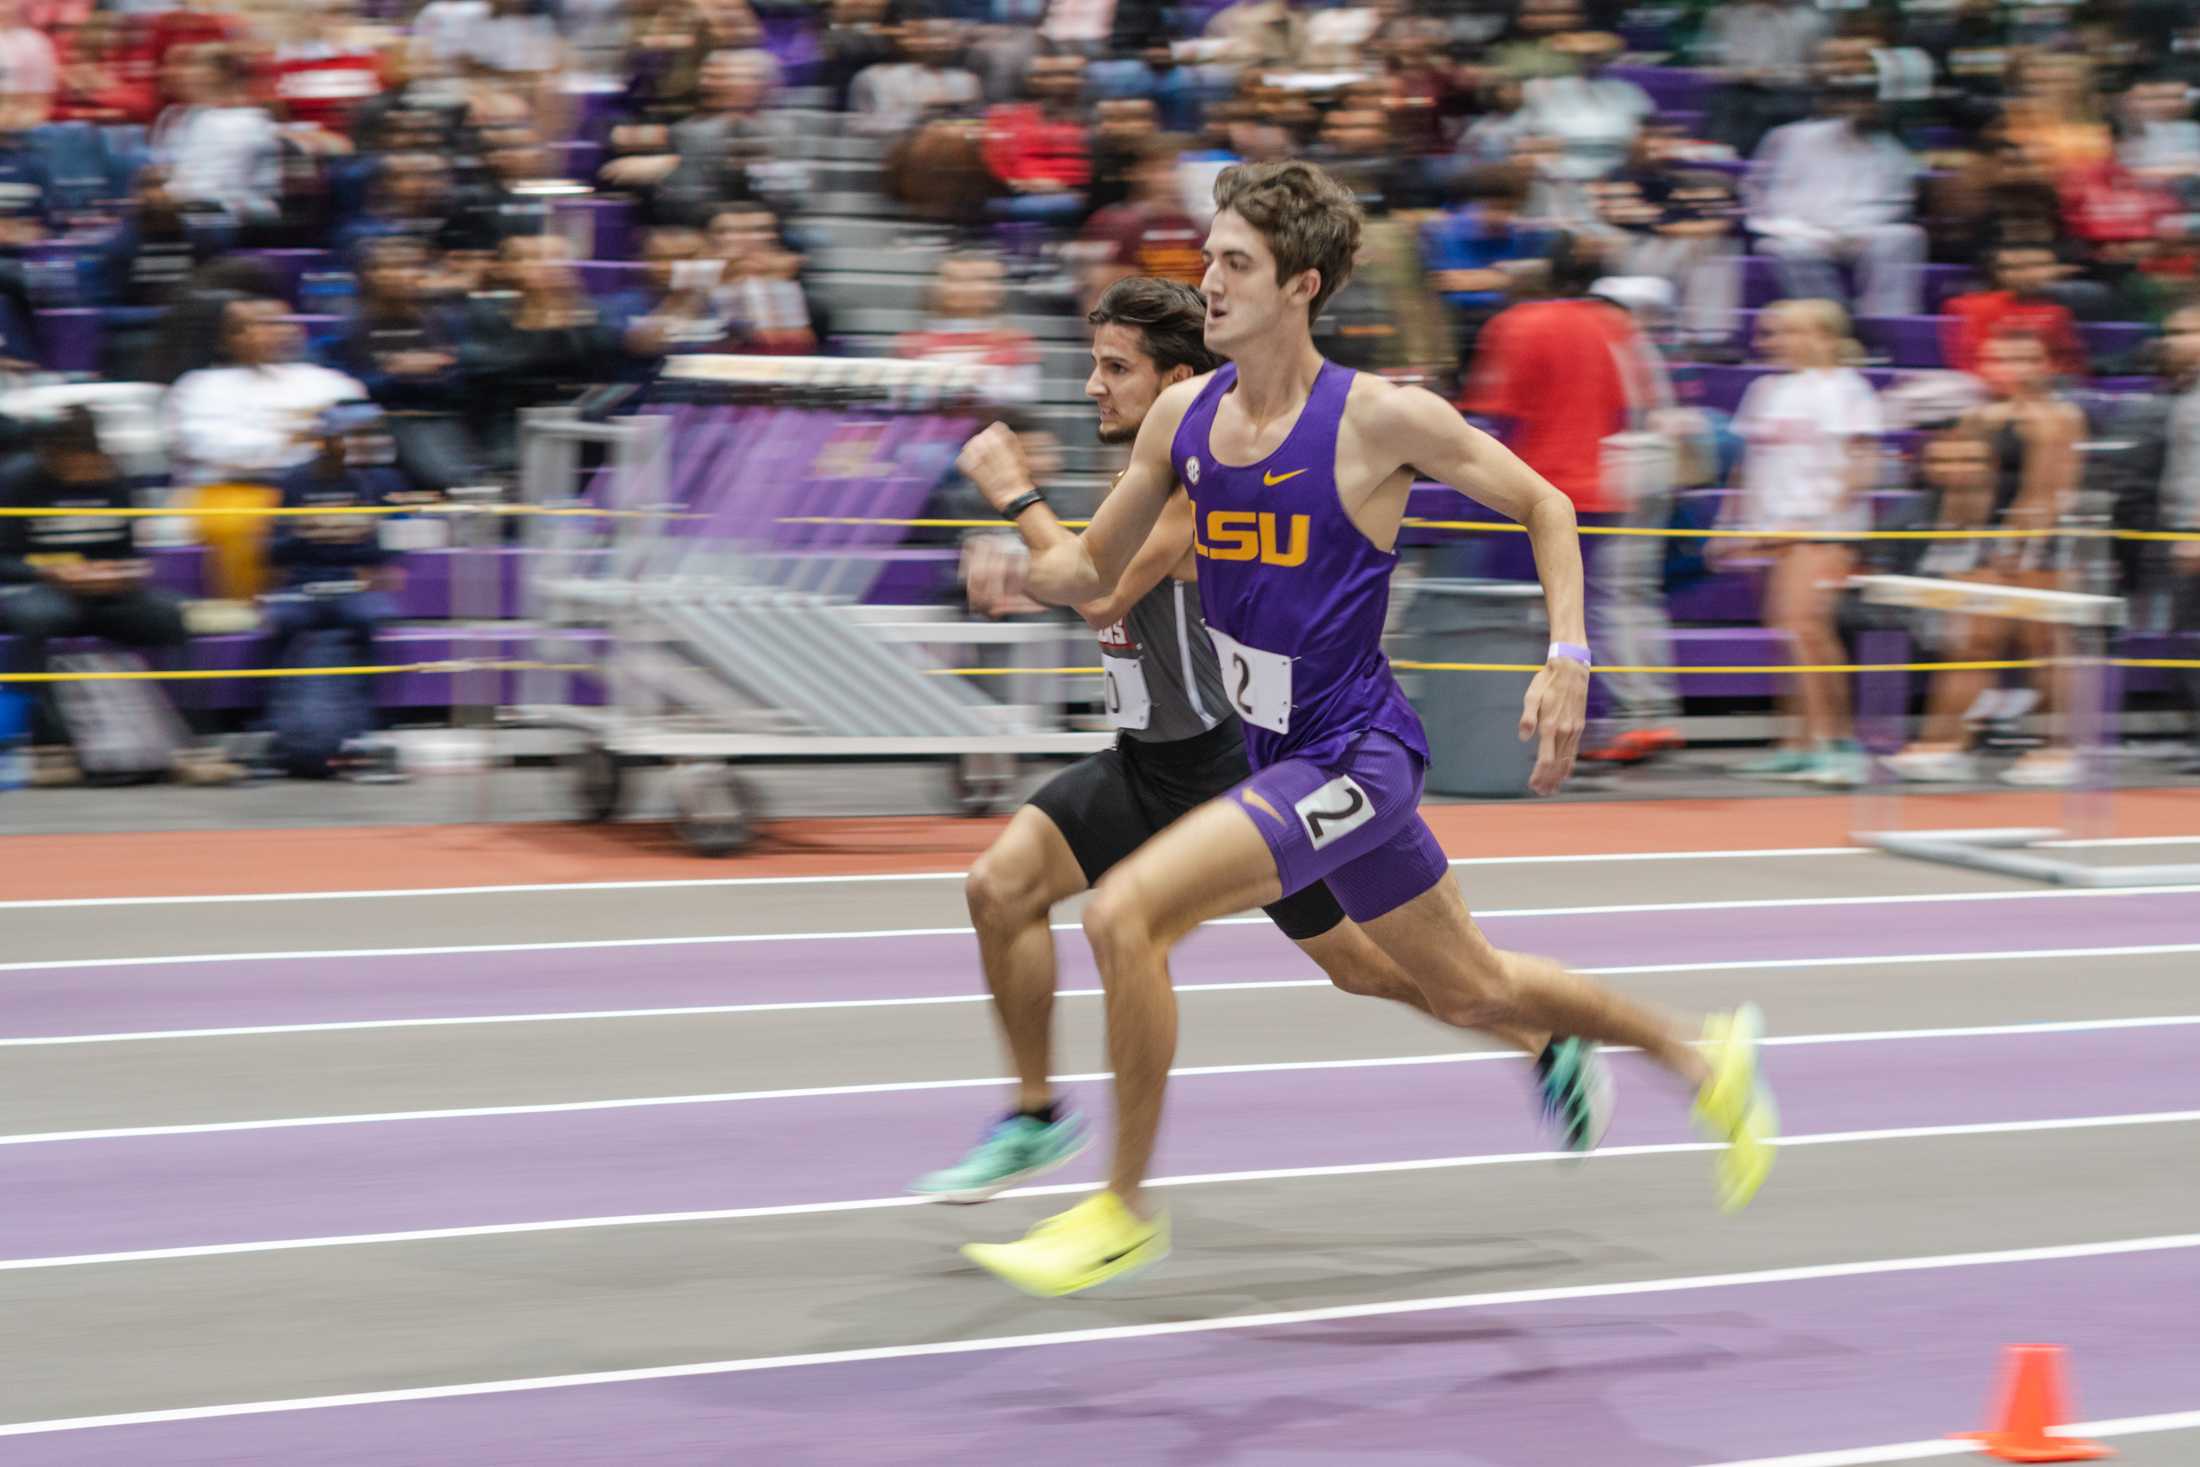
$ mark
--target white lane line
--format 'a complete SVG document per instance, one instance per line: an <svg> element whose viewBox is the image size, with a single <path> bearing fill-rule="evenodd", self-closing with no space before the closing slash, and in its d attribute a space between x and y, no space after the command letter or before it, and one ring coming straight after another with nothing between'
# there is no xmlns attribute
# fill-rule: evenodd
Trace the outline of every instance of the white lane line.
<svg viewBox="0 0 2200 1467"><path fill-rule="evenodd" d="M727 934L409 947L299 950L70 959L0 963L0 973L288 961L430 957L699 946L974 937L968 925L886 929ZM1502 909L1477 912L1478 920L1554 919L1626 915L2021 902L2133 900L2200 893L2200 884L2138 888L2088 888L1660 902ZM1266 926L1269 919L1260 915L1241 915L1211 920L1206 926ZM1065 933L1082 930L1076 922L1055 922L1050 929Z"/></svg>
<svg viewBox="0 0 2200 1467"><path fill-rule="evenodd" d="M987 993L962 994L830 1000L792 1000L750 1003L411 1018L369 1019L183 1029L0 1038L0 1048L275 1036L371 1030L650 1019L990 1003ZM1593 967L1576 970L1590 976L1663 975L1681 973L1941 964L1984 961L2024 961L2145 957L2200 952L2200 943L2094 948L2035 949L1836 957L1743 959L1709 962ZM1327 978L1176 984L1177 993L1229 993L1333 987ZM1100 988L1058 989L1058 999L1103 997Z"/></svg>
<svg viewBox="0 0 2200 1467"><path fill-rule="evenodd" d="M850 1350L673 1364L616 1370L25 1422L0 1426L0 1436L16 1436L601 1385L745 1373L1298 1326L1385 1317L1790 1284L1852 1278L2159 1253L2200 1247L2200 1233L2012 1249L1816 1264L1748 1271L1525 1289L993 1337L884 1346Z"/></svg>
<svg viewBox="0 0 2200 1467"><path fill-rule="evenodd" d="M374 900L544 893L844 885L963 880L968 873L962 870L926 872L754 877L649 879L623 881L519 883L473 886L324 891L2 900L0 910L91 908L125 906ZM1705 861L1850 857L1874 853L1866 847L1839 846L1618 853L1593 853L1455 858L1448 863L1454 867ZM2042 842L2051 848L2099 848L2200 845L2200 835L2090 838Z"/></svg>
<svg viewBox="0 0 2200 1467"><path fill-rule="evenodd" d="M1722 1463L1713 1467L1871 1467L1875 1464L1907 1462L1921 1458L1965 1456L1979 1458L1981 1448L1975 1442L1939 1438L1869 1447L1838 1449ZM2049 1429L2053 1435L2078 1438L2117 1438L2173 1431L2200 1429L2200 1410L2074 1423Z"/></svg>
<svg viewBox="0 0 2200 1467"><path fill-rule="evenodd" d="M109 897L0 901L0 910L19 908L54 909L127 906L396 899L418 897L460 897L513 894L869 884L964 880L968 870L926 872L762 877L691 878L561 883L528 883L450 887L136 897ZM1848 846L1604 854L1575 854L1505 857L1451 858L1452 867L1630 862L1803 858L1870 854L1869 848Z"/></svg>
<svg viewBox="0 0 2200 1467"><path fill-rule="evenodd" d="M0 1147L359 1125L496 1118L683 1106L849 1097L1011 1086L1012 1079L996 1076L526 1104L276 1118L37 1133L0 1134ZM2069 1021L1915 1030L1864 1031L1767 1037L1765 1046L1802 1047L1915 1040L2000 1038L2200 1025L2200 1015ZM1513 1052L1485 1050L1418 1055L1178 1067L1169 1071L1172 1079L1436 1066L1488 1062L1519 1062L1526 1057ZM1059 1084L1101 1083L1112 1078L1104 1071L1051 1076Z"/></svg>
<svg viewBox="0 0 2200 1467"><path fill-rule="evenodd" d="M932 1206L925 1198L898 1196L647 1214L604 1216L218 1244L186 1245L156 1249L0 1260L0 1272L162 1261L273 1252L677 1224L739 1221ZM1713 1142L1683 1142L1604 1147L1586 1157L1570 1152L1503 1153L1196 1174L1151 1179L1151 1187L1204 1186L1456 1170L1560 1161L1605 1160L1701 1154L1718 1149ZM1784 1136L1777 1144L1790 1149L1903 1141L2200 1123L2200 1109L2010 1122L1988 1122ZM1093 1189L1091 1182L1021 1186L998 1195L1010 1199L1081 1195Z"/></svg>

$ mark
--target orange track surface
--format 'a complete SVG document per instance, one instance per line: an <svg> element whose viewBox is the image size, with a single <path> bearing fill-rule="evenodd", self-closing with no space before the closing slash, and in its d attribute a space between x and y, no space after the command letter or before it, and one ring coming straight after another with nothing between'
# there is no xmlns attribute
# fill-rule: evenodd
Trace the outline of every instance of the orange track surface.
<svg viewBox="0 0 2200 1467"><path fill-rule="evenodd" d="M667 879L839 875L959 870L984 847L1003 822L911 817L774 822L752 855L711 861L688 855L665 826L594 827L552 824L232 830L134 834L0 837L0 898L21 900L113 896L173 896ZM1431 806L1424 811L1447 852L1455 858L1846 846L1859 809L1851 798L1829 797L1543 804L1515 803ZM2062 799L2054 793L1907 796L1902 807L1904 828L2061 825ZM2105 829L2070 832L2075 835L2200 836L2200 790L2134 791L2117 796Z"/></svg>

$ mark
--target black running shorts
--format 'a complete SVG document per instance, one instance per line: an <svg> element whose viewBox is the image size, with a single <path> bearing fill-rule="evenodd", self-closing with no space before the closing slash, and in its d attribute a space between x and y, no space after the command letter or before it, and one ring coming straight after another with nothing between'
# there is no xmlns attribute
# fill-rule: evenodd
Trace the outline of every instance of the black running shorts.
<svg viewBox="0 0 2200 1467"><path fill-rule="evenodd" d="M1168 825L1192 809L1232 789L1251 774L1238 723L1233 720L1192 738L1160 744L1121 738L1116 746L1079 760L1046 783L1029 801L1061 830L1090 885ZM1279 929L1295 941L1318 937L1339 925L1345 914L1326 885L1318 882L1263 909Z"/></svg>

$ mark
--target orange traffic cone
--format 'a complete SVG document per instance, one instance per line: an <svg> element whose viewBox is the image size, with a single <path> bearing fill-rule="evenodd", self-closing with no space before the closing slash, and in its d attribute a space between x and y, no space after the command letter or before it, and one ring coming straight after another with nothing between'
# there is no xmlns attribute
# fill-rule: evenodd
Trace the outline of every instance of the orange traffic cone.
<svg viewBox="0 0 2200 1467"><path fill-rule="evenodd" d="M2014 1345L2006 1350L2003 1392L1996 1425L1989 1430L1957 1434L1980 1442L1984 1452L2003 1461L2023 1463L2054 1463L2096 1460L2114 1455L2111 1449L2096 1442L2049 1434L2050 1427L2066 1419L2062 1376L2063 1348L2056 1345Z"/></svg>

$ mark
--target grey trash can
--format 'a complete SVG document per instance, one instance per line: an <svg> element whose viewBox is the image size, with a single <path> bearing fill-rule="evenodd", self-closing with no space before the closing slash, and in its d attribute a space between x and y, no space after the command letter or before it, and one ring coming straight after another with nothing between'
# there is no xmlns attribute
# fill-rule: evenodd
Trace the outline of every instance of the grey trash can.
<svg viewBox="0 0 2200 1467"><path fill-rule="evenodd" d="M1415 703L1425 725L1431 752L1426 788L1434 794L1486 797L1524 797L1536 757L1536 744L1518 739L1518 722L1532 672L1422 672ZM1542 665L1549 647L1543 589L1534 582L1474 580L1424 580L1418 584L1405 622L1407 658L1428 662L1487 662Z"/></svg>

